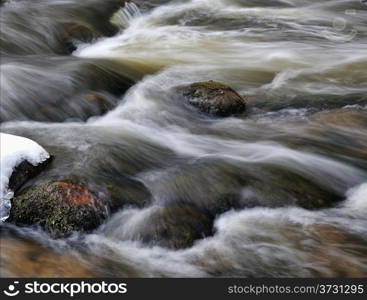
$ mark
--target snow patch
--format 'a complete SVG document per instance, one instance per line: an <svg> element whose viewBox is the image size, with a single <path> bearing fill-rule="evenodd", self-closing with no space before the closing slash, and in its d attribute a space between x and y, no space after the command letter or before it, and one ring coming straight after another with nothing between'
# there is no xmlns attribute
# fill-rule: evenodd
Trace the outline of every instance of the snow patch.
<svg viewBox="0 0 367 300"><path fill-rule="evenodd" d="M15 168L24 161L26 161L35 166L36 166L51 157L39 144L27 138L12 135L8 134L0 133L0 146L1 144L0 154L0 220L4 221L8 216L10 208L10 200L13 196L13 192L8 187L10 178Z"/></svg>

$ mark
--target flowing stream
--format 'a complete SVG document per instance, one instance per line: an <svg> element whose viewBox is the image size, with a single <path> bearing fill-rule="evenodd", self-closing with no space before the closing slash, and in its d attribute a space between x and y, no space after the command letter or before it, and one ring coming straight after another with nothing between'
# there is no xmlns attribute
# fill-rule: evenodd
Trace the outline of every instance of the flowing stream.
<svg viewBox="0 0 367 300"><path fill-rule="evenodd" d="M31 138L55 156L58 167L39 176L58 178L71 174L97 181L106 181L116 185L128 177L143 183L151 195L150 203L142 208L124 207L93 232L55 240L38 228L1 224L1 276L60 276L189 277L260 277L367 276L367 5L360 0L188 0L184 1L140 0L121 9L117 0L11 0L1 5L1 107L0 111L1 131ZM172 98L172 89L178 86L206 80L225 81L247 100L248 108L246 114L225 118L208 116ZM185 211L185 204L192 203L208 211L221 199L234 196L240 201L240 206L234 205L216 213L211 235L201 237L188 247L173 249L162 244L159 237L147 240L152 226L177 227L169 232L178 235L188 226L200 226L198 217ZM313 209L297 204L324 198L324 193L340 199L322 209ZM132 197L145 197L129 186L126 191Z"/></svg>

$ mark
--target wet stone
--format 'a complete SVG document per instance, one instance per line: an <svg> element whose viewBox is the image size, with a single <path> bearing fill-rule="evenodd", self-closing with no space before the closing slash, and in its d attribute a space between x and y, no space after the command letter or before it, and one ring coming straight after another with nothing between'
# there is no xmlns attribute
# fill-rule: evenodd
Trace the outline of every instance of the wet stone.
<svg viewBox="0 0 367 300"><path fill-rule="evenodd" d="M231 116L231 115L244 113L246 110L246 104L245 99L241 96L229 86L220 82L209 81L207 82L198 82L187 86L183 86L176 88L177 93L187 101L191 105L197 107L201 111L213 115L223 117Z"/></svg>

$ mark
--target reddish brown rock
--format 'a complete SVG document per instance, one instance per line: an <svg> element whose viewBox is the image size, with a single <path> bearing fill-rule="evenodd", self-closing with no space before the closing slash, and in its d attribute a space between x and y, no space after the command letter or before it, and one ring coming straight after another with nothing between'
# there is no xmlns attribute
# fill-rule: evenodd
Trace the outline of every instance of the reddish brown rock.
<svg viewBox="0 0 367 300"><path fill-rule="evenodd" d="M60 237L68 235L75 231L89 231L95 229L107 218L111 203L107 194L103 193L96 194L83 185L69 182L47 182L32 187L12 199L10 215L8 221L20 225L39 225L42 227L54 237Z"/></svg>
<svg viewBox="0 0 367 300"><path fill-rule="evenodd" d="M74 205L95 205L96 201L96 196L91 193L87 188L75 185L75 184L63 182L55 182L54 185L60 187L62 190L64 196L64 200L68 202L69 204Z"/></svg>

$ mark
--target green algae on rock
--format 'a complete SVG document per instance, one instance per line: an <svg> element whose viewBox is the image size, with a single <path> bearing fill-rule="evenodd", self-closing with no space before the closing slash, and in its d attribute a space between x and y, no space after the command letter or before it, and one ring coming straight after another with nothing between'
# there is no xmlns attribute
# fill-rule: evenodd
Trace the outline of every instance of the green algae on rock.
<svg viewBox="0 0 367 300"><path fill-rule="evenodd" d="M47 181L31 187L22 192L17 196L12 199L12 205L8 222L20 225L39 225L54 238L58 238L70 235L73 232L87 232L96 228L100 225L109 217L110 213L115 211L124 205L123 200L118 203L108 188L104 189L92 190L87 184L62 181L58 182L53 182Z"/></svg>
<svg viewBox="0 0 367 300"><path fill-rule="evenodd" d="M8 221L17 224L31 225L36 224L42 227L54 237L59 237L70 234L74 231L88 231L93 229L100 225L107 216L107 200L97 196L85 187L65 182L47 182L30 188L20 195L12 199L12 205Z"/></svg>

